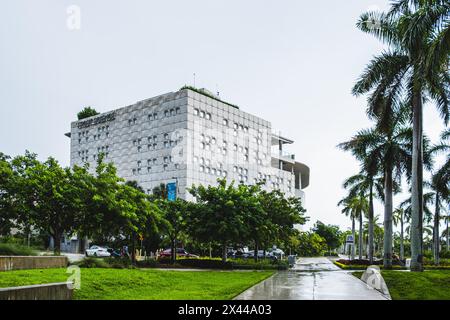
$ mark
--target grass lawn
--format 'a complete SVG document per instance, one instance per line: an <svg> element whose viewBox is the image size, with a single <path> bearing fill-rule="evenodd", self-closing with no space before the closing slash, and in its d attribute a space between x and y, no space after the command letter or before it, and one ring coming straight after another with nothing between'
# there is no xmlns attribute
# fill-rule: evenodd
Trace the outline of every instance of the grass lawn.
<svg viewBox="0 0 450 320"><path fill-rule="evenodd" d="M173 271L142 269L115 269L93 268L81 268L81 288L73 293L75 299L95 300L106 299L156 299L165 300L188 299L196 300L231 299L248 288L272 275L272 271L257 272L197 271ZM66 282L68 275L65 268L52 269L23 270L0 272L0 287L6 287L39 284L54 282Z"/></svg>
<svg viewBox="0 0 450 320"><path fill-rule="evenodd" d="M393 300L450 300L450 271L445 270L432 270L434 271L416 272L386 271L382 271L382 275L387 285ZM352 274L359 278L360 278L363 272L356 272Z"/></svg>

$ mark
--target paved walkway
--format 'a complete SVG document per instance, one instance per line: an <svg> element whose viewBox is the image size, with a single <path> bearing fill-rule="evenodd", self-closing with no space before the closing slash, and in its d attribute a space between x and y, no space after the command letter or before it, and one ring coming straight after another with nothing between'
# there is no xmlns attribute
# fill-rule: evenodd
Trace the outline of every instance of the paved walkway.
<svg viewBox="0 0 450 320"><path fill-rule="evenodd" d="M326 258L321 257L317 258L300 258L292 270L275 273L277 274L247 290L235 298L237 300L387 300L380 292L368 288L365 283L353 276L348 271L344 271L334 265Z"/></svg>

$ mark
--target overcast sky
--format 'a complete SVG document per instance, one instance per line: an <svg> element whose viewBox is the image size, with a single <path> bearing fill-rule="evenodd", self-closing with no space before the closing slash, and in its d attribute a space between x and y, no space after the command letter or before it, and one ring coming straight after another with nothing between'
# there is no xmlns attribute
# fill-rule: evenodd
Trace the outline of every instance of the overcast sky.
<svg viewBox="0 0 450 320"><path fill-rule="evenodd" d="M384 48L378 41L356 29L355 24L359 15L369 9L385 9L389 2L384 0L318 0L314 1L214 0L168 1L58 0L11 0L0 3L0 151L13 156L28 150L38 153L41 160L52 155L65 166L69 165L69 140L65 135L79 110L89 105L103 112L164 93L177 90L185 84L193 84L193 73L196 73L196 86L220 92L222 98L239 106L243 110L271 121L274 128L295 141L289 150L296 154L296 158L311 168L310 185L306 190L306 206L312 223L318 220L348 228L349 222L335 205L345 194L341 187L342 180L358 171L358 164L350 155L336 149L337 144L351 137L357 130L371 125L365 115L365 98L356 99L350 92L352 85L371 57ZM443 127L433 108L428 106L425 113L425 131L435 141ZM81 10L81 30L70 30L67 26L67 7L77 5ZM382 216L382 207L377 205L376 214Z"/></svg>

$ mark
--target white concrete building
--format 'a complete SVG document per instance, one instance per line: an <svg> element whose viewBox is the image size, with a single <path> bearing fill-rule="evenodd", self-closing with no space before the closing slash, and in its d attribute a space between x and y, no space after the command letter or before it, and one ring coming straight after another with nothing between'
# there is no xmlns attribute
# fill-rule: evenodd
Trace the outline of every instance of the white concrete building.
<svg viewBox="0 0 450 320"><path fill-rule="evenodd" d="M93 170L99 153L105 153L105 161L113 162L118 170L118 175L128 180L135 180L149 193L161 183L177 182L178 196L189 201L190 196L186 189L194 184L215 184L219 177L225 177L227 180L251 184L264 179L266 189L278 188L290 195L295 195L304 199L303 189L309 185L309 167L296 161L294 155L286 153L283 147L294 142L274 132L270 122L245 112L204 89L184 88L178 91L165 94L99 115L71 123L71 132L66 134L71 140L71 165L82 165L87 162Z"/></svg>

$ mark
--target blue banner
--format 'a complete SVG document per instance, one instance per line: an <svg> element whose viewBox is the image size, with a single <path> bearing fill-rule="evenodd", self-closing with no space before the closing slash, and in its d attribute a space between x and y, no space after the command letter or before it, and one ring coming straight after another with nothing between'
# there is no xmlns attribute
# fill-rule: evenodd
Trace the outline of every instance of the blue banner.
<svg viewBox="0 0 450 320"><path fill-rule="evenodd" d="M167 197L168 201L175 201L177 196L176 183L169 183L166 185L167 193Z"/></svg>

